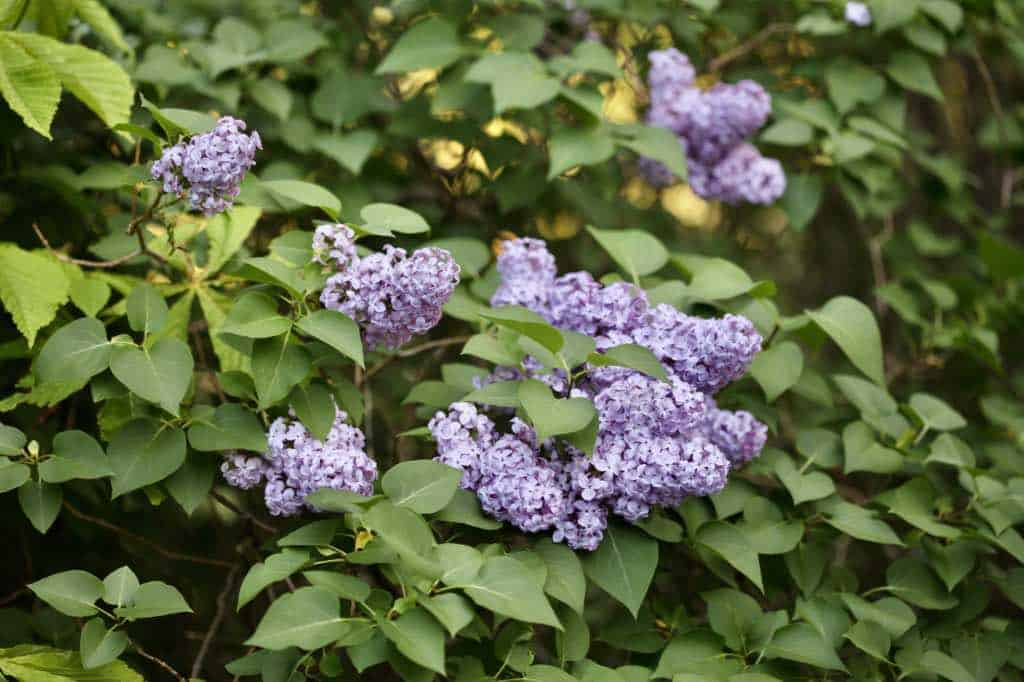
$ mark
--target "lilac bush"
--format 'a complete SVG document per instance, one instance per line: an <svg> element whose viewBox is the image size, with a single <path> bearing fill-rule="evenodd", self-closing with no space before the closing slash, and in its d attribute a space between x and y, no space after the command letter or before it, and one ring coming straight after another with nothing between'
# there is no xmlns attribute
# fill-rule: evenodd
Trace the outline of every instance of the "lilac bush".
<svg viewBox="0 0 1024 682"><path fill-rule="evenodd" d="M362 327L365 343L371 348L397 348L415 336L427 332L440 321L443 307L459 282L460 268L447 250L431 247L417 250L410 255L403 249L385 244L383 252L360 257L355 252L354 232L344 224L319 225L314 236L314 260L332 266L336 271L327 281L320 299L325 308L342 312L356 321Z"/></svg>
<svg viewBox="0 0 1024 682"><path fill-rule="evenodd" d="M255 163L255 152L263 147L258 132L245 133L246 125L244 121L228 116L219 119L213 130L193 137L165 149L160 159L152 163L151 176L162 183L163 191L180 197L187 196L190 207L207 215L219 213L231 207L240 190L240 186L247 172Z"/></svg>
<svg viewBox="0 0 1024 682"><path fill-rule="evenodd" d="M688 58L674 48L651 52L649 59L651 66L648 76L651 104L646 116L649 124L670 129L678 136L686 151L691 187L699 196L732 204L742 203L770 204L785 192L785 174L779 161L764 158L757 149L745 141L764 125L771 112L771 98L755 81L744 80L734 84L720 83L705 92L695 85L695 70ZM650 159L641 159L640 169L651 184L662 188L672 183L672 174L664 165Z"/></svg>
<svg viewBox="0 0 1024 682"><path fill-rule="evenodd" d="M713 320L689 316L666 304L651 306L641 288L621 282L603 286L583 271L557 277L554 260L542 241L528 238L504 242L497 266L502 278L491 305L523 304L560 328L593 336L599 351L629 342L641 345L653 352L669 376L665 382L624 367L588 367L574 387L563 371L547 370L529 356L520 367L498 367L490 381L533 377L544 381L557 395L591 398L598 413L598 434L591 457L558 437L540 443L532 427L513 417L505 434L499 425L500 411L484 415L470 403L457 403L435 415L428 426L437 443L437 460L463 471L461 486L476 493L485 511L527 532L553 530L552 537L574 548L592 550L600 544L609 512L633 523L647 517L654 506L677 506L685 497L710 495L724 488L729 471L756 456L765 444L768 428L748 413L718 409L713 394L744 373L761 346L762 339L748 319L733 314Z"/></svg>

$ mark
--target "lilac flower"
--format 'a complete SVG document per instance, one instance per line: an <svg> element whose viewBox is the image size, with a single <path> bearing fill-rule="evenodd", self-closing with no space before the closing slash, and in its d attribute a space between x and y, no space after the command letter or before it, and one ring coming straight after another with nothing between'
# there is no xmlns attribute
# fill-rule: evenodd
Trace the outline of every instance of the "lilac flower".
<svg viewBox="0 0 1024 682"><path fill-rule="evenodd" d="M314 260L322 263L331 260L339 272L329 277L321 294L321 302L326 308L343 312L361 325L366 344L372 348L382 347L397 348L417 335L427 332L440 321L443 307L459 282L459 267L448 251L437 248L420 249L408 257L405 250L386 244L383 252L359 258L355 251L353 232L342 224L319 227L314 237Z"/></svg>
<svg viewBox="0 0 1024 682"><path fill-rule="evenodd" d="M236 454L226 459L221 468L224 478L229 484L248 490L265 479L264 498L270 514L277 516L297 515L304 507L317 511L315 507L305 502L307 495L321 488L346 489L361 495L371 495L377 474L376 463L365 452L365 439L362 431L347 423L347 413L336 408L335 420L325 440L317 440L292 414L287 418L279 418L272 423L268 433L268 450L260 457L246 457Z"/></svg>
<svg viewBox="0 0 1024 682"><path fill-rule="evenodd" d="M744 411L733 412L712 407L708 411L705 428L708 438L717 445L733 464L742 464L757 456L763 448L767 439L767 427L748 412Z"/></svg>
<svg viewBox="0 0 1024 682"><path fill-rule="evenodd" d="M865 3L851 1L846 3L844 12L846 21L858 27L866 27L871 25L872 21L872 15L870 9Z"/></svg>
<svg viewBox="0 0 1024 682"><path fill-rule="evenodd" d="M168 148L151 169L152 178L162 181L163 191L181 196L187 194L191 208L212 215L229 209L240 191L240 185L247 171L255 164L255 152L263 147L258 133L245 134L246 123L228 116L220 118L214 129Z"/></svg>
<svg viewBox="0 0 1024 682"><path fill-rule="evenodd" d="M676 182L675 176L667 166L661 162L648 157L641 157L638 161L637 165L640 172L649 184L656 188L662 188L670 186Z"/></svg>
<svg viewBox="0 0 1024 682"><path fill-rule="evenodd" d="M646 116L649 125L667 128L675 133L683 146L689 165L689 181L695 193L705 198L734 203L743 202L765 204L775 201L785 191L785 176L778 161L763 158L746 140L765 124L771 112L771 98L757 82L746 80L733 84L719 83L705 93L694 84L693 67L683 54L671 49L650 54L651 68L648 78L651 104ZM640 160L639 170L654 186L663 187L673 182L670 171L656 161L644 158Z"/></svg>

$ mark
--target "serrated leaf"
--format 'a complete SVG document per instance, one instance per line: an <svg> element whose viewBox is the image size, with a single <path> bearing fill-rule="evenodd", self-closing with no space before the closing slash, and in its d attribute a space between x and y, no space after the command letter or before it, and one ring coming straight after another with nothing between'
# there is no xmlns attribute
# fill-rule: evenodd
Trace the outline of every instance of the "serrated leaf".
<svg viewBox="0 0 1024 682"><path fill-rule="evenodd" d="M53 320L57 311L69 298L70 283L62 268L53 260L21 249L13 244L0 244L0 300L11 315L18 329L26 339L30 348L34 344L37 332ZM40 286L39 282L45 282L46 286Z"/></svg>
<svg viewBox="0 0 1024 682"><path fill-rule="evenodd" d="M27 126L50 140L50 126L58 106L61 93L60 81L55 73L46 63L30 54L19 44L0 33L0 93L14 112L18 114Z"/></svg>

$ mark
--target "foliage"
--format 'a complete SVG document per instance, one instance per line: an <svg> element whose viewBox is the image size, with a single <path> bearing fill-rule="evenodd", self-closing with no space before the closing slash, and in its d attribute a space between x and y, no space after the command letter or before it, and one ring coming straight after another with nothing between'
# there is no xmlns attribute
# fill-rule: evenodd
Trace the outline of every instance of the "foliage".
<svg viewBox="0 0 1024 682"><path fill-rule="evenodd" d="M1009 0L871 0L871 28L846 22L843 2L708 0L463 0L221 3L120 0L0 0L0 291L5 390L0 399L0 494L9 559L0 570L0 676L21 680L233 679L514 679L552 681L875 679L1020 680L1024 669L1024 469L1020 218L1022 10ZM481 381L529 355L550 368L621 366L664 380L665 368L640 344L595 353L593 342L520 309L490 308L501 240L514 235L546 238L561 267L643 287L649 299L698 316L745 315L766 340L747 375L715 396L722 406L750 411L770 427L769 446L710 498L693 497L632 524L614 520L596 552L579 551L492 519L437 455L426 422L457 400L516 411L539 432L586 445L594 409L584 397L561 401L534 381ZM645 123L647 54L673 46L690 56L701 87L750 77L772 94L772 118L753 142L786 169L787 191L774 206L726 206L701 200L682 182L657 190L639 172L645 156L686 177L686 155L672 134ZM445 248L461 267L461 281L431 334L392 350L362 343L356 321L318 302L329 272L314 260L313 232L324 219L351 226L364 262L386 245ZM336 418L361 430L380 474L371 497L329 487L309 493L301 518L270 517L262 495L227 485L217 469L240 452L264 453L271 424L289 411L315 441L328 438ZM150 178L149 166L172 144L212 129L221 114L245 120L263 143L231 209L200 216Z"/></svg>

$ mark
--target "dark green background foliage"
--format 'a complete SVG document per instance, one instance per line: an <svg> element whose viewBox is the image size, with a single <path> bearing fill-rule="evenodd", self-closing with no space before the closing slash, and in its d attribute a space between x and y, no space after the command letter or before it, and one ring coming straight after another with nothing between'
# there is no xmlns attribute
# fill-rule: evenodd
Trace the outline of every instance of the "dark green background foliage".
<svg viewBox="0 0 1024 682"><path fill-rule="evenodd" d="M1024 507L1021 202L1024 12L1014 0L871 0L873 28L851 28L835 0L578 0L574 3L502 0L310 1L0 0L0 350L4 388L0 401L0 513L5 560L0 565L0 677L27 680L238 679L517 679L567 681L859 679L1020 680L1024 674ZM434 462L422 427L434 410L466 395L491 363L562 339L554 329L487 317L495 240L506 233L549 238L562 269L636 280L656 299L695 314L744 313L769 340L748 375L720 395L722 405L750 410L771 426L770 446L719 494L661 511L636 527L613 525L599 551L579 554L487 519L450 470ZM673 44L694 59L703 85L752 77L772 92L775 113L756 143L787 168L788 193L772 208L705 204L679 185L659 193L638 178L637 154L653 155L683 174L686 161L668 133L644 126L646 54ZM314 222L333 216L359 227L365 246L439 244L454 251L464 279L436 330L397 353L365 353L348 318L315 311L323 274L307 265ZM320 517L271 519L258 496L224 486L216 470L224 450L262 450L265 425L292 405L313 432L325 430L333 398L362 426L383 475L374 499L319 492ZM265 142L233 211L209 220L160 204L147 168L167 141L209 128L220 113L244 118ZM514 392L475 398L518 406ZM539 430L555 426L523 406Z"/></svg>

